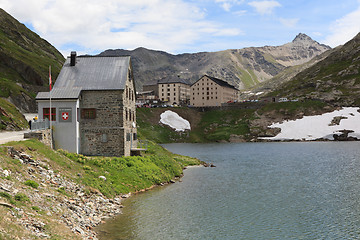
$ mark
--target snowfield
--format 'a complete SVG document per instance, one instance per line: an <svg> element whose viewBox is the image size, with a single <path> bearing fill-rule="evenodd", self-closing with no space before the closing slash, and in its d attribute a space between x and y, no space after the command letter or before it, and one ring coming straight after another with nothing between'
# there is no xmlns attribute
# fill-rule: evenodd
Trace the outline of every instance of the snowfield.
<svg viewBox="0 0 360 240"><path fill-rule="evenodd" d="M300 119L287 121L280 123L275 123L268 127L273 128L281 128L281 132L277 136L273 137L266 137L260 139L277 140L315 140L321 138L330 140L334 140L333 134L341 134L340 130L353 130L353 133L349 133L348 137L355 137L360 139L360 113L358 112L359 108L357 107L348 107L330 113L326 113L321 115L311 116L305 116ZM331 124L332 120L336 117L343 117L338 125Z"/></svg>
<svg viewBox="0 0 360 240"><path fill-rule="evenodd" d="M160 122L171 127L172 128L176 130L174 131L181 131L190 130L190 123L185 119L181 117L176 113L172 111L168 110L166 111L160 115Z"/></svg>

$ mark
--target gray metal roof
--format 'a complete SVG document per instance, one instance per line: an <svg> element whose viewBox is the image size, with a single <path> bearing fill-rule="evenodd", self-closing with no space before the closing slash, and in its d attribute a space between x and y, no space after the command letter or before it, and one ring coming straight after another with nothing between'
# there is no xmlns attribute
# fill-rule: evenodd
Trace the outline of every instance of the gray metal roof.
<svg viewBox="0 0 360 240"><path fill-rule="evenodd" d="M70 66L70 57L68 57L62 68L54 86L51 92L51 97L55 99L76 99L79 97L81 90L123 90L125 87L128 71L130 64L130 56L112 57L99 57L81 56L76 58L76 66ZM39 92L36 98L37 100L44 99L49 99L49 92Z"/></svg>

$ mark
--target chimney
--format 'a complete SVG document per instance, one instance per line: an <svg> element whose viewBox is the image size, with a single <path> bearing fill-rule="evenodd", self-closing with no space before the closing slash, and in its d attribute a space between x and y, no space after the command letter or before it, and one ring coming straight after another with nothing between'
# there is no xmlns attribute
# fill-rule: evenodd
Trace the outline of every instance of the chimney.
<svg viewBox="0 0 360 240"><path fill-rule="evenodd" d="M70 66L75 66L76 62L76 51L72 51L71 53L70 60Z"/></svg>

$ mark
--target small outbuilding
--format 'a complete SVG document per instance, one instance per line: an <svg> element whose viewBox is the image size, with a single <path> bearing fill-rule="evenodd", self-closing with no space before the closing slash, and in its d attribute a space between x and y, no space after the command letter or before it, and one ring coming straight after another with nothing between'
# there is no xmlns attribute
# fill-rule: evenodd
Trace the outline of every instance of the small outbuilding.
<svg viewBox="0 0 360 240"><path fill-rule="evenodd" d="M51 120L53 132L54 149L64 149L70 152L88 155L111 156L127 156L131 155L131 149L136 149L137 145L136 110L135 103L136 93L130 56L112 57L90 56L76 56L76 52L72 52L65 62L53 88L50 92L41 92L35 97L38 105L38 115L40 121L47 119Z"/></svg>

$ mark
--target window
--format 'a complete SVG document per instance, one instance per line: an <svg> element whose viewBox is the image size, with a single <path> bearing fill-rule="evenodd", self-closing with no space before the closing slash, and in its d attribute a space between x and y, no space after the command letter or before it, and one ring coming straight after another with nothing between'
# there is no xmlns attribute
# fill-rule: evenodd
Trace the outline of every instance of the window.
<svg viewBox="0 0 360 240"><path fill-rule="evenodd" d="M96 117L96 109L92 108L83 108L85 109L81 109L81 118L84 119L95 119Z"/></svg>
<svg viewBox="0 0 360 240"><path fill-rule="evenodd" d="M50 108L43 108L43 119L50 119ZM56 108L51 108L51 121L56 121Z"/></svg>
<svg viewBox="0 0 360 240"><path fill-rule="evenodd" d="M126 141L131 141L131 133L127 133L126 136Z"/></svg>
<svg viewBox="0 0 360 240"><path fill-rule="evenodd" d="M133 140L137 140L137 133L133 133Z"/></svg>

